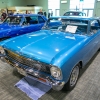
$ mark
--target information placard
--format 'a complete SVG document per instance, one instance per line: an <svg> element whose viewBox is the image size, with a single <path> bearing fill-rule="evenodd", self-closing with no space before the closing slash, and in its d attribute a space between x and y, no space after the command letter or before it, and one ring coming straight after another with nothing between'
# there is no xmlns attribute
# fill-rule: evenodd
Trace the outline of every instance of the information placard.
<svg viewBox="0 0 100 100"><path fill-rule="evenodd" d="M69 26L67 26L65 31L68 32L75 33L77 29L77 26L67 25Z"/></svg>

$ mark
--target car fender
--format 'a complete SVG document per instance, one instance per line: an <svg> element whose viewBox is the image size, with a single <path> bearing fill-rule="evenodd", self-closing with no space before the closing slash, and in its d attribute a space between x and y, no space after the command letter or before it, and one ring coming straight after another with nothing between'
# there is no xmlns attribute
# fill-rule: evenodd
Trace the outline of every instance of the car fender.
<svg viewBox="0 0 100 100"><path fill-rule="evenodd" d="M54 65L60 68L62 72L63 77L63 81L67 82L70 76L72 69L81 61L82 63L82 57L80 56L81 50L84 44L84 42L82 42L81 45L78 45L78 44L73 47L68 51L66 51L66 48L54 57L51 62L52 64L53 65Z"/></svg>

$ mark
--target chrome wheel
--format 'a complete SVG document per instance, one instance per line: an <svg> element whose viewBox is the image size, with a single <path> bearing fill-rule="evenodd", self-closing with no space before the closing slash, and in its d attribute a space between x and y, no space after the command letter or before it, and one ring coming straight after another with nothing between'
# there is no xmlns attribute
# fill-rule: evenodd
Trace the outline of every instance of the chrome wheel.
<svg viewBox="0 0 100 100"><path fill-rule="evenodd" d="M70 86L73 87L76 83L78 79L79 73L79 66L77 64L77 67L76 65L72 71L70 78Z"/></svg>

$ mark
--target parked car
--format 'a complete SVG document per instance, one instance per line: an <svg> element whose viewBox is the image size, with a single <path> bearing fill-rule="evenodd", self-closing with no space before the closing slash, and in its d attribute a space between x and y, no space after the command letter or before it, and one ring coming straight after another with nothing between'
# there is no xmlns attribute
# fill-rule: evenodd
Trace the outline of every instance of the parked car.
<svg viewBox="0 0 100 100"><path fill-rule="evenodd" d="M0 26L0 31L1 29L0 34L0 40L2 40L3 38L3 40L8 38L20 35L34 31L40 30L44 24L47 20L45 17L45 16L34 14L18 14L14 15L8 16Z"/></svg>
<svg viewBox="0 0 100 100"><path fill-rule="evenodd" d="M66 17L62 16L64 17L58 18L59 25L54 26L50 25L51 23L49 22L54 22L55 20L55 16L53 19L53 17L49 19L48 20L45 25L40 31L34 32L9 39L9 40L2 41L0 49L1 54L0 56L6 60L6 62L7 62L17 68L18 72L23 75L28 76L41 82L43 82L46 84L50 84L54 90L60 90L63 88L67 90L72 90L75 86L78 80L80 69L82 69L93 56L97 51L100 47L100 23L98 18L75 17Z"/></svg>
<svg viewBox="0 0 100 100"><path fill-rule="evenodd" d="M63 16L86 16L86 13L85 13L81 11L67 11L66 14L65 12Z"/></svg>

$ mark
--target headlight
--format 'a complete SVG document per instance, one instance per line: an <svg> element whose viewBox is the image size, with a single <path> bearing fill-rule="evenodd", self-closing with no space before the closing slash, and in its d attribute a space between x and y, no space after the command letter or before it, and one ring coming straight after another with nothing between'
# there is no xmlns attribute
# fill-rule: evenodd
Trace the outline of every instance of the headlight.
<svg viewBox="0 0 100 100"><path fill-rule="evenodd" d="M5 52L3 48L4 47L0 47L0 54L5 54Z"/></svg>
<svg viewBox="0 0 100 100"><path fill-rule="evenodd" d="M52 67L50 68L51 74L52 76L57 79L60 80L62 79L62 74L60 69L56 67Z"/></svg>

